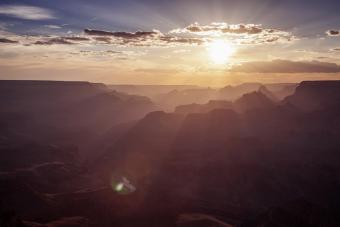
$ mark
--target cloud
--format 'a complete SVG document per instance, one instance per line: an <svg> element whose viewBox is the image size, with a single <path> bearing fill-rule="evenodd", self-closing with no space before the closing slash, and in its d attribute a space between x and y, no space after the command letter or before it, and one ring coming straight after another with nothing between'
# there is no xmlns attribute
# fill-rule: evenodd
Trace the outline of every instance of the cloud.
<svg viewBox="0 0 340 227"><path fill-rule="evenodd" d="M65 40L67 39L61 38L50 38L52 39L42 40L37 41L34 43L32 44L39 45L50 45L57 44L70 45L75 44L75 43Z"/></svg>
<svg viewBox="0 0 340 227"><path fill-rule="evenodd" d="M204 39L198 38L185 38L179 37L167 36L163 36L165 37L161 37L160 40L169 43L176 43L181 44L179 43L186 44L193 44L200 45L204 43L205 41Z"/></svg>
<svg viewBox="0 0 340 227"><path fill-rule="evenodd" d="M124 52L120 51L108 50L102 51L86 50L80 50L79 52L75 52L72 54L77 54L85 56L121 56L119 57L128 55Z"/></svg>
<svg viewBox="0 0 340 227"><path fill-rule="evenodd" d="M114 32L98 30L86 29L84 31L87 35L106 36L112 36L125 39L134 39L150 37L156 36L160 34L160 32L158 31L144 32L146 31L137 31L133 33L129 32Z"/></svg>
<svg viewBox="0 0 340 227"><path fill-rule="evenodd" d="M18 41L13 40L5 38L0 38L0 43L8 43L13 44L14 43L18 43Z"/></svg>
<svg viewBox="0 0 340 227"><path fill-rule="evenodd" d="M163 33L157 30L129 32L123 31L110 31L95 29L84 29L83 33L72 36L55 36L51 37L45 36L30 36L16 35L22 44L28 46L33 44L38 45L51 45L55 44L64 45L78 44L101 45L101 44L126 47L130 46L139 47L159 47L192 46L197 46L206 44L216 39L217 34L219 39L221 38L226 39L230 43L238 45L251 45L286 42L296 39L293 35L287 32L273 29L265 29L259 25L249 24L243 25L245 24L230 25L225 23L213 23L209 25L202 26L196 23L190 25L183 29L172 30L166 33ZM53 28L57 25L45 25ZM11 38L10 36L5 38Z"/></svg>
<svg viewBox="0 0 340 227"><path fill-rule="evenodd" d="M99 58L102 60L109 60L111 61L112 59L121 60L129 60L134 59L139 56L145 55L145 52L143 51L125 51L107 50L82 50L78 51L73 51L68 53L71 55L75 55L87 57Z"/></svg>
<svg viewBox="0 0 340 227"><path fill-rule="evenodd" d="M157 30L149 31L124 32L116 31L115 32L99 30L89 29L85 29L84 32L86 35L93 36L96 41L99 41L118 45L147 46L159 46L182 45L200 45L204 43L204 39L200 38L180 37L164 34Z"/></svg>
<svg viewBox="0 0 340 227"><path fill-rule="evenodd" d="M326 31L326 34L329 36L340 36L340 30L330 30Z"/></svg>
<svg viewBox="0 0 340 227"><path fill-rule="evenodd" d="M39 20L54 19L55 17L54 13L51 11L47 9L39 7L23 5L1 5L0 8L0 15L4 15L17 18L29 20Z"/></svg>
<svg viewBox="0 0 340 227"><path fill-rule="evenodd" d="M284 60L275 60L266 62L264 61L260 62L246 62L240 65L236 65L232 67L229 71L233 72L256 73L336 73L340 72L340 65L333 63L324 62L316 61L303 62Z"/></svg>
<svg viewBox="0 0 340 227"><path fill-rule="evenodd" d="M44 27L51 29L60 29L63 27L56 25L44 25Z"/></svg>
<svg viewBox="0 0 340 227"><path fill-rule="evenodd" d="M296 39L290 32L284 31L277 29L267 28L263 28L262 25L254 24L228 24L223 22L221 23L212 23L208 25L201 25L197 23L191 24L184 28L180 28L169 31L170 34L185 35L193 35L207 37L226 37L230 40L238 44L260 44L267 43L284 42L291 41Z"/></svg>
<svg viewBox="0 0 340 227"><path fill-rule="evenodd" d="M215 35L219 33L222 34L257 34L262 33L264 29L260 25L250 24L241 24L231 25L221 22L223 23L212 23L209 25L201 25L197 23L192 24L182 29L175 29L170 31L170 33L193 33L203 35Z"/></svg>
<svg viewBox="0 0 340 227"><path fill-rule="evenodd" d="M16 40L19 40L21 44L25 46L36 45L61 45L84 44L94 45L93 46L102 44L115 46L119 46L126 47L124 46L147 47L160 47L181 46L185 46L200 45L204 44L205 40L204 38L197 38L179 37L167 35L155 30L150 32L149 31L125 32L110 32L106 31L85 29L83 34L75 35L71 36L40 36L20 35L16 35L11 33L7 34L1 34L3 37L2 43L16 43L8 41L15 37Z"/></svg>
<svg viewBox="0 0 340 227"><path fill-rule="evenodd" d="M65 40L78 41L88 41L92 40L86 37L76 36L70 36L68 37L63 37L61 38Z"/></svg>
<svg viewBox="0 0 340 227"><path fill-rule="evenodd" d="M10 44L14 45L19 44L23 46L42 45L62 45L83 44L93 44L93 39L90 38L85 36L77 35L62 36L54 35L29 35L15 34L13 33L0 30L0 44L3 43L10 45Z"/></svg>
<svg viewBox="0 0 340 227"><path fill-rule="evenodd" d="M92 41L89 38L80 36L63 36L61 37L46 37L40 40L39 39L32 43L26 44L29 45L31 44L36 45L68 45L79 44L85 42Z"/></svg>

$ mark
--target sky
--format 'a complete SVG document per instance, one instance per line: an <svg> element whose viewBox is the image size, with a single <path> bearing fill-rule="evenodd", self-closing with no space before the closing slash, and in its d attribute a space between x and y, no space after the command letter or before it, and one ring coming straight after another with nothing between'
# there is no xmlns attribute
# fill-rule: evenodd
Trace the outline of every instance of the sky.
<svg viewBox="0 0 340 227"><path fill-rule="evenodd" d="M250 82L276 83L285 82L297 82L305 80L325 80L340 79L340 2L335 0L309 1L293 0L143 0L106 1L102 0L60 0L56 1L38 0L0 0L0 79L45 80L70 80L100 82L111 84L191 84L207 86L220 86Z"/></svg>

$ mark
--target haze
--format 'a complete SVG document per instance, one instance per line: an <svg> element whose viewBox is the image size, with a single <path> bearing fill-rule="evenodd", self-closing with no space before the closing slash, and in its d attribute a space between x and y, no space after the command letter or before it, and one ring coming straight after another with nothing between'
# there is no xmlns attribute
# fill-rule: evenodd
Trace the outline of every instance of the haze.
<svg viewBox="0 0 340 227"><path fill-rule="evenodd" d="M57 0L0 0L0 227L336 227L340 225L340 0L156 0Z"/></svg>

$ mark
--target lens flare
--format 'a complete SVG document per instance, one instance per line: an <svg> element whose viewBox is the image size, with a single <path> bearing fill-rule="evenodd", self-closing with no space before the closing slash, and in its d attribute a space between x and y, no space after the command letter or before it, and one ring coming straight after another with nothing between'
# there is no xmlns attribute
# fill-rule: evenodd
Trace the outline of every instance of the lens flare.
<svg viewBox="0 0 340 227"><path fill-rule="evenodd" d="M125 177L112 177L111 182L111 186L113 190L114 191L119 194L128 194L133 193L136 189L136 187Z"/></svg>
<svg viewBox="0 0 340 227"><path fill-rule="evenodd" d="M120 192L123 190L124 186L124 184L122 183L118 183L115 187L115 191Z"/></svg>

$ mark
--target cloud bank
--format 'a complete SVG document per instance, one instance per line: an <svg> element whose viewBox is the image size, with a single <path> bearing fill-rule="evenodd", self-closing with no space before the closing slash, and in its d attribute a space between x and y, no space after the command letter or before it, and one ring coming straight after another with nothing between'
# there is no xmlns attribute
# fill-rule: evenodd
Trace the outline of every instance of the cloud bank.
<svg viewBox="0 0 340 227"><path fill-rule="evenodd" d="M217 38L222 38L233 44L240 45L251 45L287 42L294 40L295 38L291 33L275 29L264 28L260 25L250 24L240 24L232 25L224 23L212 23L209 25L201 25L194 23L182 29L176 29L163 33L158 30L129 32L123 31L111 31L86 28L80 34L73 36L37 36L17 35L13 34L9 37L4 37L5 39L14 37L22 44L27 46L32 45L61 45L84 44L96 45L97 44L104 44L116 46L152 47L196 46L206 44L213 41ZM51 18L51 15L43 14L44 8L37 11L31 10L31 14L25 13L20 14L21 16L32 19L45 18ZM57 28L54 24L52 28ZM5 11L8 13L13 11ZM1 9L4 10L4 5Z"/></svg>
<svg viewBox="0 0 340 227"><path fill-rule="evenodd" d="M238 44L261 44L266 43L285 42L297 39L289 32L277 29L269 28L263 28L262 25L250 24L228 24L223 22L221 23L212 23L208 25L201 25L197 23L191 24L185 28L181 28L175 29L170 31L171 34L186 35L193 35L207 37L226 37L231 40Z"/></svg>
<svg viewBox="0 0 340 227"><path fill-rule="evenodd" d="M181 45L200 45L204 43L204 39L200 38L180 37L175 36L167 34L164 34L158 30L148 31L125 32L119 31L109 31L89 29L85 29L84 32L86 35L94 37L95 40L113 44L121 45L144 46L158 46Z"/></svg>
<svg viewBox="0 0 340 227"><path fill-rule="evenodd" d="M262 33L265 29L261 28L261 25L249 24L240 24L230 25L226 23L212 23L209 25L201 25L197 23L194 23L184 28L176 29L170 31L170 33L192 33L202 35L207 35L228 34L257 34ZM274 30L270 31L274 33Z"/></svg>

